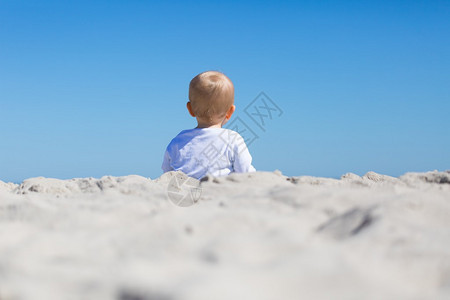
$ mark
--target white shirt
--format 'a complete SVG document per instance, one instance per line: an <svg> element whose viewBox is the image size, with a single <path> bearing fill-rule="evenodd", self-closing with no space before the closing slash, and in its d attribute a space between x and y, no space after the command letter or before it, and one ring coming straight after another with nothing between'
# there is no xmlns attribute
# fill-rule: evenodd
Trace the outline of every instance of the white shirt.
<svg viewBox="0 0 450 300"><path fill-rule="evenodd" d="M250 172L254 172L255 168L251 165L252 159L244 140L239 133L228 129L220 128L195 128L182 131L171 141L166 150L162 166L164 172L180 170L189 176L199 179L208 174L215 176L223 176L233 172L241 173Z"/></svg>

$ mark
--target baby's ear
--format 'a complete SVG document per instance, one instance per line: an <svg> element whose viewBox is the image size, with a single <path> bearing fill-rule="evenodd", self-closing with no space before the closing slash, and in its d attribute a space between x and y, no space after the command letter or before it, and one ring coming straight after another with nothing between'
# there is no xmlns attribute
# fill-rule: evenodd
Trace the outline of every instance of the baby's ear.
<svg viewBox="0 0 450 300"><path fill-rule="evenodd" d="M235 107L236 109L235 105L232 105L229 109L226 115L226 118L229 119L230 119L232 115L235 111Z"/></svg>
<svg viewBox="0 0 450 300"><path fill-rule="evenodd" d="M191 103L189 100L187 103L187 108L189 112L192 117L195 117L195 113L194 115L192 108Z"/></svg>

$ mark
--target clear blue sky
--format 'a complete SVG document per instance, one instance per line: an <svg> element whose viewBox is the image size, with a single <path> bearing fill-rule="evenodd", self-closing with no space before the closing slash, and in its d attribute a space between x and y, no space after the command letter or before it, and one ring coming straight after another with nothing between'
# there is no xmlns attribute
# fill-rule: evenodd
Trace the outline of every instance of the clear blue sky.
<svg viewBox="0 0 450 300"><path fill-rule="evenodd" d="M153 178L160 176L163 152L169 142L180 130L195 127L195 123L185 109L189 81L196 74L210 69L223 71L235 82L237 113L260 137L250 147L256 169L271 171L278 169L288 175L338 176L347 172L363 174L370 170L395 176L411 171L450 170L450 1L197 1L195 5L179 1L32 1L0 0L0 180L19 182L26 178L40 176L63 178L136 174ZM268 122L265 133L252 123L243 110L262 90L284 111L283 115Z"/></svg>

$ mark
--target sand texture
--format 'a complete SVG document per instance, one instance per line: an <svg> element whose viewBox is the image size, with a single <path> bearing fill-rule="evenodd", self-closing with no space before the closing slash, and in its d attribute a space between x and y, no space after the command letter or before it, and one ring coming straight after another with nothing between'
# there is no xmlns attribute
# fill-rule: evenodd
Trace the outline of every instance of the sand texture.
<svg viewBox="0 0 450 300"><path fill-rule="evenodd" d="M199 186L187 186L195 192L194 202L182 207L175 205L167 192L183 183L185 179L181 173L170 172L155 180L133 175L121 177L81 178L62 180L38 177L26 180L20 185L0 182L0 299L108 299L131 300L330 299L450 299L450 172L409 173L397 178L370 172L362 177L349 173L338 179L305 176L287 177L276 171L232 175L220 178L207 177Z"/></svg>

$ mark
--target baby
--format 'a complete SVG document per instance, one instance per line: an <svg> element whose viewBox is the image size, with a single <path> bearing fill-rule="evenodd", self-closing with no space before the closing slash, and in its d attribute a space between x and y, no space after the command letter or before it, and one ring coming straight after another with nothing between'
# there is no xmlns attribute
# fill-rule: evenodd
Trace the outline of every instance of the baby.
<svg viewBox="0 0 450 300"><path fill-rule="evenodd" d="M234 86L230 79L222 73L215 71L207 71L198 75L191 80L189 88L189 100L186 105L190 115L196 118L198 126L194 129L182 130L170 143L165 152L162 167L164 172L180 170L189 176L200 179L209 174L215 176L223 176L235 172L239 173L254 172L255 168L251 164L252 158L242 137L237 132L222 128L231 117L235 110L234 99Z"/></svg>

